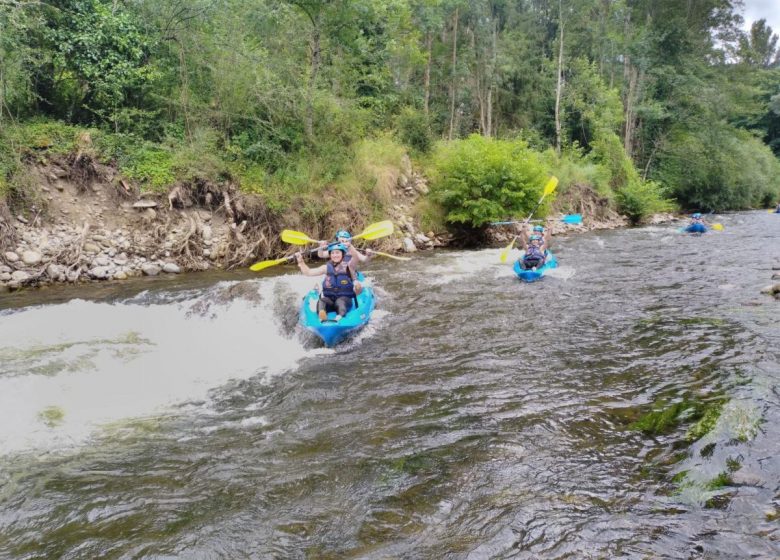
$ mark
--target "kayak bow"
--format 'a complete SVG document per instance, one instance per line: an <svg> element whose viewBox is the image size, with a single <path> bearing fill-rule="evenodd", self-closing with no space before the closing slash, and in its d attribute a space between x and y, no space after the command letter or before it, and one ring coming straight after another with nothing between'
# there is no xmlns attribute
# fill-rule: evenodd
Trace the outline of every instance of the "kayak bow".
<svg viewBox="0 0 780 560"><path fill-rule="evenodd" d="M300 324L321 338L327 347L333 347L358 331L368 323L375 304L373 288L365 284L363 275L359 272L357 278L363 285L363 290L357 297L357 307L353 299L353 305L346 315L339 321L335 322L336 312L328 312L328 320L320 322L317 312L317 303L319 299L319 291L313 288L304 296L300 312Z"/></svg>

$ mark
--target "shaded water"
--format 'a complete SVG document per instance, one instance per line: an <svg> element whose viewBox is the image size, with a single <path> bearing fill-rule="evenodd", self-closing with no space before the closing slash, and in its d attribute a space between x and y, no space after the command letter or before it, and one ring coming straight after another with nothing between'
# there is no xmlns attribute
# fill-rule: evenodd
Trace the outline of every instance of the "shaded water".
<svg viewBox="0 0 780 560"><path fill-rule="evenodd" d="M367 271L381 297L371 325L354 340L334 350L323 349L296 325L298 301L313 282L293 274L227 280L200 276L177 281L103 286L98 300L66 300L56 291L8 297L0 319L0 558L681 558L774 558L780 556L780 440L776 428L780 419L780 304L757 291L769 282L770 268L780 260L780 218L764 213L745 213L721 218L726 231L697 237L677 234L674 227L643 228L555 239L561 267L538 284L520 284L495 250L435 253L403 265L377 261ZM648 413L682 403L723 407L711 431L697 442L685 435L696 420L689 407L665 433L641 432L632 424Z"/></svg>

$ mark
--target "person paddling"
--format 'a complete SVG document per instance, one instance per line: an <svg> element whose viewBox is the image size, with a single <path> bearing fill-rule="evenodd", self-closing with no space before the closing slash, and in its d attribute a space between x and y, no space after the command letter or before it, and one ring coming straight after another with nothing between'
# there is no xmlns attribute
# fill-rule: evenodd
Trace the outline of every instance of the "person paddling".
<svg viewBox="0 0 780 560"><path fill-rule="evenodd" d="M336 239L335 243L341 243L347 248L347 252L344 257L345 262L349 262L354 258L361 265L366 263L374 257L374 252L370 249L366 249L366 254L364 255L351 244L352 236L348 231L343 229L336 232ZM326 241L321 241L317 253L320 258L328 259L328 247L329 243Z"/></svg>
<svg viewBox="0 0 780 560"><path fill-rule="evenodd" d="M546 256L546 254L550 247L550 240L551 238L549 232L543 226L539 225L535 225L530 231L522 231L523 238L523 242L524 246L527 246L531 235L537 235L541 237L540 247Z"/></svg>
<svg viewBox="0 0 780 560"><path fill-rule="evenodd" d="M780 203L779 201L774 211L774 213L780 213Z"/></svg>
<svg viewBox="0 0 780 560"><path fill-rule="evenodd" d="M691 215L691 221L684 231L691 233L701 233L706 232L709 227L704 221L702 217L702 214L697 212Z"/></svg>
<svg viewBox="0 0 780 560"><path fill-rule="evenodd" d="M526 270L535 270L544 264L546 259L546 255L545 251L542 247L543 237L537 234L534 234L529 237L527 242L523 238L524 250L524 254L520 257L519 262L521 269Z"/></svg>
<svg viewBox="0 0 780 560"><path fill-rule="evenodd" d="M327 247L329 260L327 264L314 268L310 268L306 265L300 252L296 253L296 259L302 273L306 276L318 276L325 275L320 298L317 305L319 320L324 323L327 319L327 312L336 311L335 321L340 321L350 309L357 294L361 292L362 287L357 278L354 260L345 261L345 256L349 250L343 243L333 243Z"/></svg>

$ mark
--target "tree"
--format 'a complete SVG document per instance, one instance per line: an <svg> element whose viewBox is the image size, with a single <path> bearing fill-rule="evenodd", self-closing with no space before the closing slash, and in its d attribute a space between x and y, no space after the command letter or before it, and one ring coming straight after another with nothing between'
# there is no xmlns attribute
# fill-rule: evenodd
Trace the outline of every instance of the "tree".
<svg viewBox="0 0 780 560"><path fill-rule="evenodd" d="M772 28L766 24L766 19L760 19L751 25L750 33L746 35L742 34L739 39L739 47L737 54L739 61L750 66L762 68L770 68L780 66L780 50L777 46L778 40L778 36L774 34Z"/></svg>

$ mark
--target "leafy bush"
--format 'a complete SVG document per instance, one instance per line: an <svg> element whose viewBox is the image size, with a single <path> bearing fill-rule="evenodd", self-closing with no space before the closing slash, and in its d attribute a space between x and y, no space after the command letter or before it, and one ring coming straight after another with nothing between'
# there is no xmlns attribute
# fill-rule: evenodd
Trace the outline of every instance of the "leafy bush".
<svg viewBox="0 0 780 560"><path fill-rule="evenodd" d="M684 207L708 211L756 207L780 196L780 164L767 146L748 133L721 123L713 123L710 128L696 131L677 129L671 134L664 147L665 154L654 177L669 187Z"/></svg>
<svg viewBox="0 0 780 560"><path fill-rule="evenodd" d="M665 191L661 184L641 179L632 161L626 154L620 138L615 133L602 131L592 143L592 151L587 158L595 163L607 174L609 186L614 191L618 211L626 216L634 223L638 223L655 213L669 211L674 208L674 204L665 197Z"/></svg>
<svg viewBox="0 0 780 560"><path fill-rule="evenodd" d="M401 142L422 154L428 153L431 149L433 145L433 137L431 132L429 123L426 116L413 108L407 107L399 115L397 121L397 133Z"/></svg>
<svg viewBox="0 0 780 560"><path fill-rule="evenodd" d="M610 185L610 174L606 167L596 162L591 158L583 154L582 149L575 145L565 149L558 155L551 147L543 153L543 158L548 167L552 170L552 174L559 178L558 195L566 192L568 188L573 185L590 186L598 195L611 200L615 197Z"/></svg>
<svg viewBox="0 0 780 560"><path fill-rule="evenodd" d="M638 223L655 213L671 211L674 207L673 203L665 198L662 186L658 182L637 180L617 192L616 196L619 212L625 215L634 223Z"/></svg>
<svg viewBox="0 0 780 560"><path fill-rule="evenodd" d="M506 141L489 139L474 134L467 139L440 144L433 160L432 195L444 208L446 221L450 223L460 223L476 229L492 221L523 214L531 211L541 195L545 179L544 167L538 154L529 149L524 141ZM537 215L545 215L543 207Z"/></svg>

